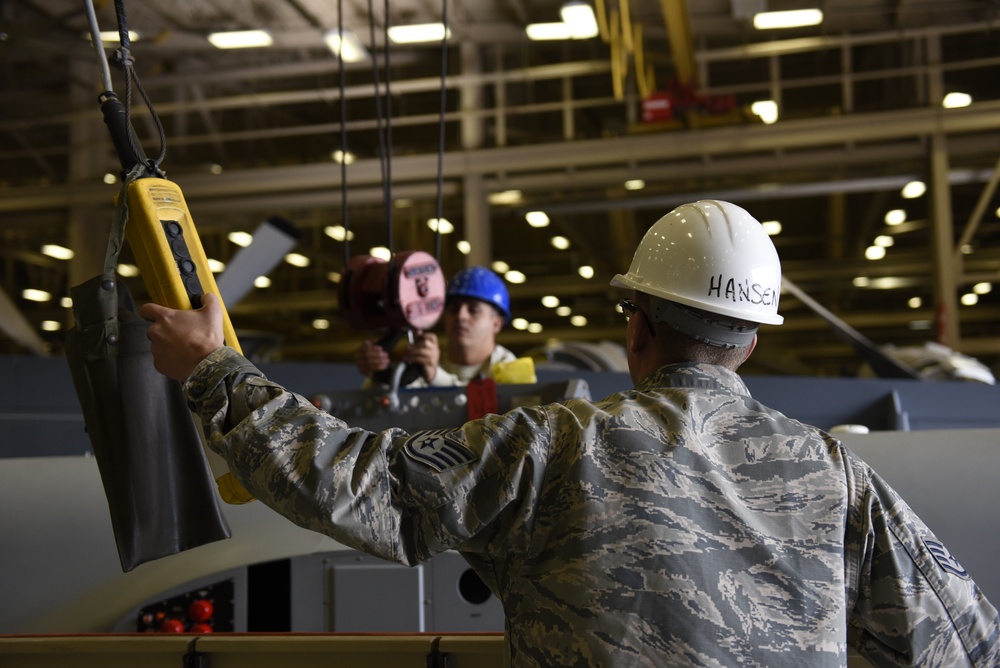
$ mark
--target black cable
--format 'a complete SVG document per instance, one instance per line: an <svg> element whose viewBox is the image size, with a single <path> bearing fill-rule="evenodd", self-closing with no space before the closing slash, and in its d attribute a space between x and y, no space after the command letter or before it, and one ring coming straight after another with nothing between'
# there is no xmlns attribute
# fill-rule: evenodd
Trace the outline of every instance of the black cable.
<svg viewBox="0 0 1000 668"><path fill-rule="evenodd" d="M116 58L124 76L125 96L123 102L127 135L130 148L138 162L146 164L148 160L135 132L131 114L132 98L132 75L131 71L132 57L128 49L123 47L116 50Z"/></svg>
<svg viewBox="0 0 1000 668"><path fill-rule="evenodd" d="M383 194L384 200L388 202L386 170L386 148L379 81L377 52L375 34L375 20L372 0L368 0L370 41L372 46L371 54L372 60L373 83L375 92L376 122L379 145L379 156L382 179ZM389 234L388 247L391 253L393 246L391 228L391 206L387 210L386 216L389 227Z"/></svg>
<svg viewBox="0 0 1000 668"><path fill-rule="evenodd" d="M344 244L344 265L346 273L350 258L350 224L348 208L347 185L347 142L346 119L345 75L343 55L344 43L343 20L343 0L338 0L338 18L339 48L338 58L339 64L340 119L341 155L341 194L343 226L345 231Z"/></svg>
<svg viewBox="0 0 1000 668"><path fill-rule="evenodd" d="M156 172L164 160L166 152L166 143L165 132L161 121L153 106L151 99L140 82L134 68L130 68L132 78L150 113L158 134L160 145L160 150L156 159L148 162L148 166L151 172Z"/></svg>
<svg viewBox="0 0 1000 668"><path fill-rule="evenodd" d="M117 19L117 24L119 35L119 40L121 48L127 52L130 48L130 38L127 23L124 4L124 0L115 0L114 6Z"/></svg>
<svg viewBox="0 0 1000 668"><path fill-rule="evenodd" d="M158 174L160 165L165 157L166 147L165 133L161 121L154 108L151 100L142 86L134 67L134 60L130 52L130 42L127 19L123 0L115 0L115 10L119 37L120 47L116 52L117 63L124 73L125 87L124 114L129 144L136 159L145 165L150 175ZM160 150L156 160L148 159L135 132L131 117L132 97L132 88L134 84L150 112L159 136Z"/></svg>
<svg viewBox="0 0 1000 668"><path fill-rule="evenodd" d="M117 63L124 75L125 95L124 103L125 123L130 147L135 158L141 163L146 164L148 159L135 133L131 117L132 81L132 71L133 59L130 52L130 40L127 22L126 12L123 0L115 0L114 6L119 37L119 49L115 52Z"/></svg>
<svg viewBox="0 0 1000 668"><path fill-rule="evenodd" d="M447 43L448 39L448 0L442 0L442 14L443 32L441 54L441 89L439 123L439 146L438 150L437 199L436 213L438 222L435 238L435 258L440 265L441 255L441 222L443 215L443 158L445 147L446 81L448 61Z"/></svg>
<svg viewBox="0 0 1000 668"><path fill-rule="evenodd" d="M389 240L388 248L392 254L394 247L393 221L392 182L391 168L392 138L391 129L392 125L391 96L390 48L389 31L390 22L389 13L389 0L384 0L384 50L386 110L385 123L385 130L387 151L385 163L385 204L387 223L387 232Z"/></svg>

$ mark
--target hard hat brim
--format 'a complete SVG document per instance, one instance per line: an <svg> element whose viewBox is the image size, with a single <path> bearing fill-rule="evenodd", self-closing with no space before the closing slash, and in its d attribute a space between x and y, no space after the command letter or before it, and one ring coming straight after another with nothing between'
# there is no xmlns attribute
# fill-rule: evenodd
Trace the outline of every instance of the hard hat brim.
<svg viewBox="0 0 1000 668"><path fill-rule="evenodd" d="M735 309L729 310L714 303L697 301L680 295L672 294L637 281L628 275L616 274L609 283L613 287L635 290L656 297L704 310L708 312L762 324L779 325L783 324L783 317L779 315L757 314L748 313L744 310Z"/></svg>

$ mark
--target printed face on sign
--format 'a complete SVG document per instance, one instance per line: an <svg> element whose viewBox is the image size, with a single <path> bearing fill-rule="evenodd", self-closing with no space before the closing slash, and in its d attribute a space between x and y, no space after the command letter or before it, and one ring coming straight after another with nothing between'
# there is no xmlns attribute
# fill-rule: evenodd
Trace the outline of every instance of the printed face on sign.
<svg viewBox="0 0 1000 668"><path fill-rule="evenodd" d="M423 254L414 254L407 258L402 270L397 288L399 305L407 324L414 329L423 330L432 328L437 322L444 308L445 294L445 283L439 265L429 256L423 261Z"/></svg>

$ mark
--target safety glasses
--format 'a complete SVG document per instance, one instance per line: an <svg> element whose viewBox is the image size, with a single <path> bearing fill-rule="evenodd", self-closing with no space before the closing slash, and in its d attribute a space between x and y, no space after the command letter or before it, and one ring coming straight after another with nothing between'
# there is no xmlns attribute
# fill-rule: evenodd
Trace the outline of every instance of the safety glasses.
<svg viewBox="0 0 1000 668"><path fill-rule="evenodd" d="M638 312L643 314L651 335L655 336L655 331L650 317L638 307L635 303L628 299L621 299L618 304L627 321L630 320L633 315Z"/></svg>

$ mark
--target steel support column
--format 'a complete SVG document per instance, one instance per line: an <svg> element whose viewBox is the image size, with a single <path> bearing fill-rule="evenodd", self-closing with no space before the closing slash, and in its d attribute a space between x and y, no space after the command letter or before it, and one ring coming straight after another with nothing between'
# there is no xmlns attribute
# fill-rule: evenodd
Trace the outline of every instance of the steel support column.
<svg viewBox="0 0 1000 668"><path fill-rule="evenodd" d="M957 350L959 346L959 329L956 264L953 253L954 236L949 175L949 160L946 135L940 128L930 134L930 154L929 158L931 211L931 251L934 267L934 297L936 313L936 338L938 342ZM926 57L929 68L927 82L929 104L938 108L938 113L943 114L940 106L943 96L943 82L941 68L940 37L936 35L929 35L926 40Z"/></svg>

